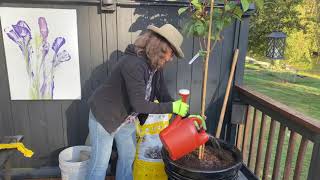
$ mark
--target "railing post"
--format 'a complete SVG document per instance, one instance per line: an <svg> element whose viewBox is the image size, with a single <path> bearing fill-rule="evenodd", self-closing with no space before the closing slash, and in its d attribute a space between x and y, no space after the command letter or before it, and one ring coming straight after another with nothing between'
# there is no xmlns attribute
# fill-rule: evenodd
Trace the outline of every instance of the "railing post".
<svg viewBox="0 0 320 180"><path fill-rule="evenodd" d="M302 137L300 144L298 155L295 167L294 173L293 180L299 180L301 177L301 172L303 167L304 159L307 148L308 143L308 139L307 139L304 137Z"/></svg>
<svg viewBox="0 0 320 180"><path fill-rule="evenodd" d="M243 162L248 164L247 147L248 149L247 145L249 140L249 135L252 124L251 114L253 109L248 106L247 107L246 119L245 126L245 131L244 129L245 133L244 134L242 148Z"/></svg>
<svg viewBox="0 0 320 180"><path fill-rule="evenodd" d="M242 125L243 128L243 126L246 113L245 112L247 105L239 102L239 100L234 100L232 103L231 121L230 125L229 123L230 128L229 129L229 133L227 136L227 138L231 144L235 144L238 142L236 142L238 138L236 139L239 129L237 127Z"/></svg>
<svg viewBox="0 0 320 180"><path fill-rule="evenodd" d="M312 153L312 157L309 169L308 180L318 180L320 176L320 169L319 171L320 163L320 142L316 142L318 143L314 143L313 151Z"/></svg>
<svg viewBox="0 0 320 180"><path fill-rule="evenodd" d="M280 164L282 152L285 136L286 131L286 127L282 124L280 124L279 136L278 137L278 142L277 146L275 159L274 164L273 172L272 176L272 180L275 180L280 179L279 176L280 168Z"/></svg>

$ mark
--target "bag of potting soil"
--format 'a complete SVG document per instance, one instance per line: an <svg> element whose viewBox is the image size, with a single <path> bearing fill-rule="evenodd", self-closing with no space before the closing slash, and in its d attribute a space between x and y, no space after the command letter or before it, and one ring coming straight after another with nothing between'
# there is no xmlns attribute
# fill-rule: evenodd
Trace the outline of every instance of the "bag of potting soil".
<svg viewBox="0 0 320 180"><path fill-rule="evenodd" d="M166 180L167 176L164 169L164 164L162 160L161 154L162 144L160 139L159 134L163 129L169 125L169 119L171 118L171 114L150 114L142 127L139 122L136 122L136 132L137 142L135 159L133 167L133 176L134 180Z"/></svg>

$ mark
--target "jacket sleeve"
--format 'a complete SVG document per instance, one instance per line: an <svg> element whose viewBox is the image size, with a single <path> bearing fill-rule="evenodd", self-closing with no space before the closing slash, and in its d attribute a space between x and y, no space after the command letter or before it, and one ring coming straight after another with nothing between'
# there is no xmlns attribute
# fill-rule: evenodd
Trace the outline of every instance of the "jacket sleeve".
<svg viewBox="0 0 320 180"><path fill-rule="evenodd" d="M161 102L170 102L174 101L170 94L169 93L168 89L167 88L166 84L164 80L163 71L161 71L163 70L159 71L159 87L160 88L156 89L156 97L160 99L158 100Z"/></svg>
<svg viewBox="0 0 320 180"><path fill-rule="evenodd" d="M127 62L129 63L125 63L121 69L121 73L125 82L126 89L129 97L130 104L132 107L134 112L152 114L152 113L157 114L171 113L172 111L172 104L171 102L161 103L156 103L150 102L145 100L145 94L146 86L144 74L145 74L147 70L144 66L145 65L138 63L140 62Z"/></svg>

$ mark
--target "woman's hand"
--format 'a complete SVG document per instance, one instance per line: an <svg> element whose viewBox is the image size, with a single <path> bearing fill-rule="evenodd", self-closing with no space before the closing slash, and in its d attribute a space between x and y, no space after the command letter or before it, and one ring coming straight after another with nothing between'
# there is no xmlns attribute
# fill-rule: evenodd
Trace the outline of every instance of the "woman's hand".
<svg viewBox="0 0 320 180"><path fill-rule="evenodd" d="M186 116L187 113L189 109L189 105L188 104L181 101L181 99L173 102L172 103L173 109L173 113L174 113L183 117Z"/></svg>

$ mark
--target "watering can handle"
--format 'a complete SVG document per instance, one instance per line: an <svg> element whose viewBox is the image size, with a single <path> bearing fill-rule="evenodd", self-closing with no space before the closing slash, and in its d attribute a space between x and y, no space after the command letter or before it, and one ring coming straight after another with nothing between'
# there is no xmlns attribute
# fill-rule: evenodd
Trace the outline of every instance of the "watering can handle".
<svg viewBox="0 0 320 180"><path fill-rule="evenodd" d="M199 125L202 125L202 120L196 117L193 117L193 121L197 129L198 130L204 129L203 128L203 126L200 127Z"/></svg>

